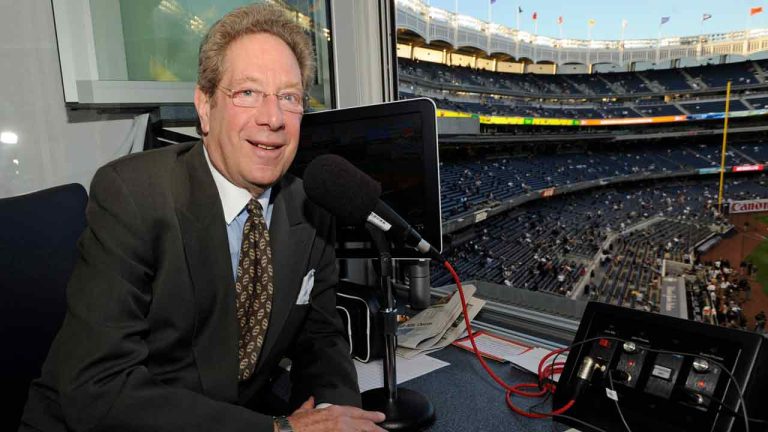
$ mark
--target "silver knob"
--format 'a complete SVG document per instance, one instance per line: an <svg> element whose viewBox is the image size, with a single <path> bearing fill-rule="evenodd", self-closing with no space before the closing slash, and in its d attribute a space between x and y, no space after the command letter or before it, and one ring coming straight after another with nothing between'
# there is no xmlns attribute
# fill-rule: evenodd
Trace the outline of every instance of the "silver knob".
<svg viewBox="0 0 768 432"><path fill-rule="evenodd" d="M694 370L699 373L703 373L708 371L710 367L710 366L707 360L699 358L694 359L694 360L692 365Z"/></svg>
<svg viewBox="0 0 768 432"><path fill-rule="evenodd" d="M630 341L626 341L625 343L624 341L623 347L624 351L628 353L634 353L637 349L637 347L635 343Z"/></svg>

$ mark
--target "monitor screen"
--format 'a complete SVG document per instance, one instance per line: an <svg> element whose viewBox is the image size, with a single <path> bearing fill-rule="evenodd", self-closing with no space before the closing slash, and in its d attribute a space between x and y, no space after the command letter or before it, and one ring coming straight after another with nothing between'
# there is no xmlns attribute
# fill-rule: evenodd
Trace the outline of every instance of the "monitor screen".
<svg viewBox="0 0 768 432"><path fill-rule="evenodd" d="M441 222L437 139L435 105L431 100L424 98L415 99L305 114L302 121L299 149L291 169L294 174L301 177L307 164L319 155L331 153L343 157L382 185L382 200L390 206L418 231L422 237L437 249L441 251ZM369 233L361 227L339 226L337 230L338 256L344 258L377 257L377 251L371 249ZM418 252L407 248L393 248L392 255L396 258L410 258L423 257Z"/></svg>

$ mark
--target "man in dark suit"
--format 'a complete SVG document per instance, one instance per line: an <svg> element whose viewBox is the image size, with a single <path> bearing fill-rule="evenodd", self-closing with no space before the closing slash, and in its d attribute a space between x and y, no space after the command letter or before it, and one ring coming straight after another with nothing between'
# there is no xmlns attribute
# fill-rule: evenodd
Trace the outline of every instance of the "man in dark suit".
<svg viewBox="0 0 768 432"><path fill-rule="evenodd" d="M378 430L384 414L361 410L356 376L335 308L336 267L332 216L307 201L300 180L285 174L297 151L304 92L314 74L310 43L303 30L279 9L263 5L244 7L228 14L212 28L202 42L195 100L203 141L128 156L100 168L93 179L87 212L88 226L80 241L81 256L69 284L67 315L38 380L32 384L21 427L22 431L271 431ZM272 401L266 399L277 364L286 356L291 359L291 403L296 410L285 419L258 413Z"/></svg>

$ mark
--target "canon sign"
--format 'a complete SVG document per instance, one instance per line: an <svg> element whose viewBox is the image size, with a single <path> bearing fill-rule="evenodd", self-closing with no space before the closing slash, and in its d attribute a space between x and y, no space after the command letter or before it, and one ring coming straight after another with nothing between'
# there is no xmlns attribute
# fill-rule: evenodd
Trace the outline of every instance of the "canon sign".
<svg viewBox="0 0 768 432"><path fill-rule="evenodd" d="M738 201L730 203L730 213L737 213L760 212L768 212L768 199L763 199L759 200Z"/></svg>
<svg viewBox="0 0 768 432"><path fill-rule="evenodd" d="M732 170L734 172L742 172L759 171L763 171L765 167L761 164L757 164L755 165L748 165L734 166Z"/></svg>

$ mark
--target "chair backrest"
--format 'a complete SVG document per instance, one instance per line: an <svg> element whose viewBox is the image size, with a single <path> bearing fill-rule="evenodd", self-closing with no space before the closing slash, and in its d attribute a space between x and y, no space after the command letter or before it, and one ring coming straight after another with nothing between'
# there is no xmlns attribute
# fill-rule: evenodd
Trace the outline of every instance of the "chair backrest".
<svg viewBox="0 0 768 432"><path fill-rule="evenodd" d="M78 255L77 242L85 227L85 208L88 196L82 185L68 184L20 196L0 199L0 319L0 392L5 396L0 421L0 430L16 430L26 400L30 381L38 377L51 343L61 324L66 310L66 287Z"/></svg>

